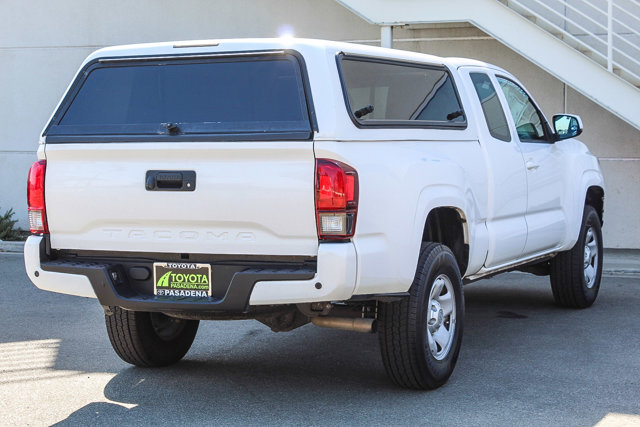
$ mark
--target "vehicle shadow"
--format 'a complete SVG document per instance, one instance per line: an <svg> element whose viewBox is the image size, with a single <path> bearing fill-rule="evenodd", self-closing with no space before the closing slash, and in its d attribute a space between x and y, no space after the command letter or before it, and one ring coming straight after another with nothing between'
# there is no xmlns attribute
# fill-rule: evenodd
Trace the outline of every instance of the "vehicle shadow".
<svg viewBox="0 0 640 427"><path fill-rule="evenodd" d="M376 335L324 330L309 325L287 334L275 334L256 322L204 323L191 351L181 363L162 369L123 368L105 387L104 396L111 402L95 402L84 406L56 425L139 423L149 424L316 425L346 424L401 425L430 424L465 425L511 425L517 420L526 420L524 424L595 424L610 412L640 413L633 396L639 395L638 384L619 370L623 359L597 357L604 343L621 354L630 352L625 337L615 338L594 331L593 325L609 317L612 302L606 294L591 310L568 310L555 307L547 280L523 275L503 275L501 279L466 287L466 313L464 342L456 370L448 383L436 391L420 392L398 388L386 377L380 356ZM622 390L630 390L630 396L621 396ZM631 366L628 375L636 372L638 367Z"/></svg>
<svg viewBox="0 0 640 427"><path fill-rule="evenodd" d="M163 369L149 369L128 367L120 371L105 387L104 396L115 403L90 403L56 425L109 424L139 420L145 423L180 424L258 424L267 419L270 424L280 419L290 423L314 424L322 421L322 411L332 411L351 400L350 396L399 390L387 379L378 353L377 336L335 331L327 331L308 326L290 334L277 336L257 323L233 344L222 349L213 350L201 347L178 364Z"/></svg>

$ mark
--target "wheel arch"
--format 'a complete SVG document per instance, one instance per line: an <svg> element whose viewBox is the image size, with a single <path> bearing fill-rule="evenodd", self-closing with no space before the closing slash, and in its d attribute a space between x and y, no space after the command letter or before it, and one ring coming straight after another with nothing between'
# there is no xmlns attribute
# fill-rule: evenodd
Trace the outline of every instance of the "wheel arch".
<svg viewBox="0 0 640 427"><path fill-rule="evenodd" d="M463 277L469 263L469 232L467 218L463 210L455 206L439 206L431 209L427 215L425 220L421 239L421 243L430 242L440 243L448 247L453 252Z"/></svg>
<svg viewBox="0 0 640 427"><path fill-rule="evenodd" d="M585 205L591 205L596 211L600 219L601 226L604 224L604 187L597 185L593 185L587 188L585 197L584 201Z"/></svg>
<svg viewBox="0 0 640 427"><path fill-rule="evenodd" d="M570 202L566 212L568 224L567 235L563 246L561 250L569 250L577 242L581 226L584 209L587 204L593 206L599 217L601 225L603 225L604 215L604 202L605 188L602 174L598 167L597 163L593 163L592 167L586 169L574 182L574 186L575 190L572 197L567 197Z"/></svg>

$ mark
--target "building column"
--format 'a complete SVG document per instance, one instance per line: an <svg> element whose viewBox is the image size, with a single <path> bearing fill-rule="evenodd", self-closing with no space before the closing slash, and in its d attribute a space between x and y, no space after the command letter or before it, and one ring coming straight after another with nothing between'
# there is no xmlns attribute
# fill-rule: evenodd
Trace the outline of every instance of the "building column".
<svg viewBox="0 0 640 427"><path fill-rule="evenodd" d="M389 25L384 25L382 26L381 27L381 46L387 48L393 48L393 26Z"/></svg>

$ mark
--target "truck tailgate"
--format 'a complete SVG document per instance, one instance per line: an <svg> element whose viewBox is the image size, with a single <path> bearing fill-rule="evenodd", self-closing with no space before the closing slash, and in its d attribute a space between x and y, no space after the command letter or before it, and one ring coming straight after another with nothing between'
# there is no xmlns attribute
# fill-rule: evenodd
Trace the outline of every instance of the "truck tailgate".
<svg viewBox="0 0 640 427"><path fill-rule="evenodd" d="M119 143L102 143L46 144L46 202L52 249L62 249L145 252L282 255L316 255L318 245L314 209L314 163L313 140L276 142L266 141L247 142ZM145 177L149 170L172 171L194 171L196 175L195 191L150 191L145 188Z"/></svg>

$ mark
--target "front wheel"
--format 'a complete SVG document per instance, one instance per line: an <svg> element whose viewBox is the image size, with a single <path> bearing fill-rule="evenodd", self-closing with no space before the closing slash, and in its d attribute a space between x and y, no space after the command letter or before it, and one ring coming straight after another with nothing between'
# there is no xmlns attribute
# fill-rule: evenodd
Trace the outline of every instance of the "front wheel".
<svg viewBox="0 0 640 427"><path fill-rule="evenodd" d="M571 250L559 253L551 262L550 278L553 295L557 304L562 306L576 308L586 308L593 304L598 294L601 279L603 259L603 251L601 225L600 219L593 206L585 205L579 237L577 242Z"/></svg>
<svg viewBox="0 0 640 427"><path fill-rule="evenodd" d="M119 307L110 307L111 313L104 316L110 341L115 351L122 360L134 365L144 367L155 367L166 366L177 362L187 353L195 337L199 324L199 320L187 320L170 317L160 313L142 312L125 310Z"/></svg>
<svg viewBox="0 0 640 427"><path fill-rule="evenodd" d="M425 243L422 248L414 281L410 289L410 296L400 301L382 304L380 310L379 337L383 361L386 371L395 383L403 387L415 389L434 389L442 385L447 381L454 369L460 349L463 329L464 305L461 276L454 255L446 246L435 243Z"/></svg>

